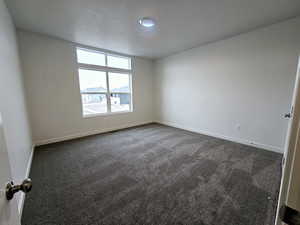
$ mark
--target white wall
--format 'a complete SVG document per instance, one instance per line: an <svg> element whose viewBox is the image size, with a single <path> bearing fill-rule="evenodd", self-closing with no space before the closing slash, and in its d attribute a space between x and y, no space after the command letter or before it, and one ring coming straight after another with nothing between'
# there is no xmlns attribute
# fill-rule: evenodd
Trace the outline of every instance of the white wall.
<svg viewBox="0 0 300 225"><path fill-rule="evenodd" d="M29 32L19 31L18 33L21 57L25 76L25 84L32 127L33 138L35 143L42 144L80 136L95 133L151 122L153 121L152 103L153 63L152 61L139 58L134 58L134 63L135 71L133 75L133 97L134 111L131 113L84 118L82 118L78 76L75 54L75 45L72 43Z"/></svg>
<svg viewBox="0 0 300 225"><path fill-rule="evenodd" d="M0 0L0 70L1 68L0 77L0 110L4 123L4 129L10 163L12 172L13 180L19 182L23 180L26 174L27 165L31 152L32 147L31 134L27 113L24 94L23 81L17 45L15 28L9 13L3 1L4 0Z"/></svg>
<svg viewBox="0 0 300 225"><path fill-rule="evenodd" d="M284 143L288 120L283 118L283 114L289 111L296 72L298 56L300 49L300 18L277 24L237 36L232 38L189 50L154 62L156 67L155 90L156 120L167 124L240 142L253 144L264 148L282 152Z"/></svg>
<svg viewBox="0 0 300 225"><path fill-rule="evenodd" d="M291 20L247 33L232 38L196 48L158 60L153 65L152 61L135 58L135 72L133 80L134 113L88 118L82 118L77 69L73 43L68 42L37 34L23 31L18 32L21 56L25 78L25 84L34 140L37 145L104 131L156 121L187 129L244 143L250 143L260 147L282 152L288 120L283 118L283 114L289 111L297 64L300 47L300 18ZM153 115L152 97L155 93L155 119ZM155 80L153 87L152 78L155 73Z"/></svg>

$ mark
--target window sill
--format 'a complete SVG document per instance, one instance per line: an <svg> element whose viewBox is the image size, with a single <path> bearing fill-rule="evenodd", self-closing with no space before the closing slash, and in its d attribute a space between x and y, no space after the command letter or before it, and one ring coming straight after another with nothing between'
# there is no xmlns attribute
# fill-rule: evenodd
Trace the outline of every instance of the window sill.
<svg viewBox="0 0 300 225"><path fill-rule="evenodd" d="M88 118L99 117L114 116L112 115L126 114L134 112L132 111L119 111L121 112L116 112L104 113L100 113L88 115L83 115L83 118L87 119Z"/></svg>

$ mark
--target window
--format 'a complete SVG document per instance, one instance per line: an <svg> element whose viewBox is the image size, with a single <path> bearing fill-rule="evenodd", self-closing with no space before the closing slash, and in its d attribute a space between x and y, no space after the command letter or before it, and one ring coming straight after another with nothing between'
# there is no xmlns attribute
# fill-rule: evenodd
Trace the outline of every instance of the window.
<svg viewBox="0 0 300 225"><path fill-rule="evenodd" d="M100 52L81 48L76 48L77 56L79 80L83 116L89 116L93 115L132 111L132 103L131 80L132 73L131 64L131 58L127 57Z"/></svg>

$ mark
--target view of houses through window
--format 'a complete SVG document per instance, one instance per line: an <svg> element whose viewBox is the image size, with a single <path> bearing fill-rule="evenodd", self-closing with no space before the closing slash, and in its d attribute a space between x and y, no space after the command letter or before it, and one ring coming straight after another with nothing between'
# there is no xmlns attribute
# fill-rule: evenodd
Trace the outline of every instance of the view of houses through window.
<svg viewBox="0 0 300 225"><path fill-rule="evenodd" d="M87 49L77 48L77 57L80 89L83 114L85 116L109 113L132 111L132 107L131 98L132 98L131 89L131 60L129 57L119 56Z"/></svg>

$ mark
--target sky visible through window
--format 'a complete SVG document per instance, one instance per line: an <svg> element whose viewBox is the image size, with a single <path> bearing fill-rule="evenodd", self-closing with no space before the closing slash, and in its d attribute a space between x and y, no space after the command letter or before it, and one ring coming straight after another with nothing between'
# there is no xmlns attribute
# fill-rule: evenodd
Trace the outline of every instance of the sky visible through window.
<svg viewBox="0 0 300 225"><path fill-rule="evenodd" d="M95 52L91 51L87 51L83 49L77 48L77 59L79 63L81 63L93 65L105 66L105 55L102 53Z"/></svg>
<svg viewBox="0 0 300 225"><path fill-rule="evenodd" d="M79 69L80 89L83 92L93 91L94 88L96 92L98 87L99 91L106 91L107 87L106 82L106 73L101 71L95 71L83 69ZM129 92L129 75L127 74L113 73L109 73L109 77L110 89L111 92Z"/></svg>
<svg viewBox="0 0 300 225"><path fill-rule="evenodd" d="M82 92L87 91L93 88L102 88L104 92L107 88L106 81L106 73L101 71L96 71L81 69L79 69L80 88Z"/></svg>
<svg viewBox="0 0 300 225"><path fill-rule="evenodd" d="M109 72L109 76L110 90L112 92L129 92L129 76L128 74L110 73Z"/></svg>

